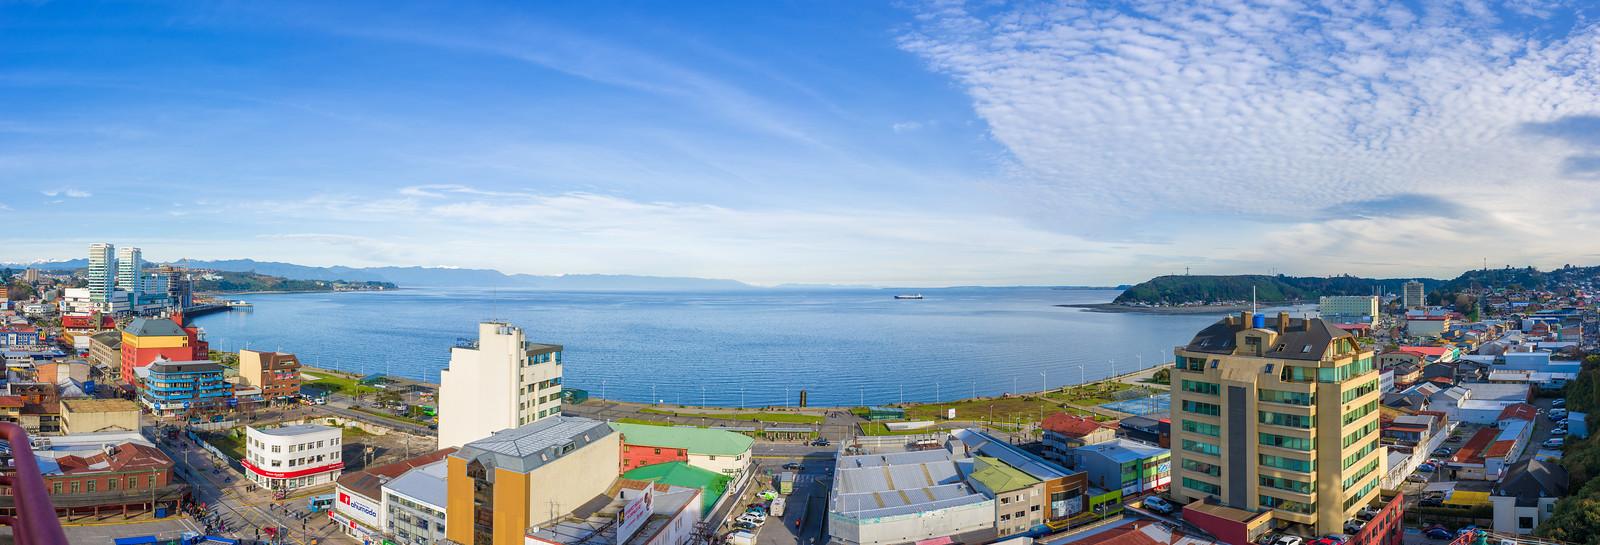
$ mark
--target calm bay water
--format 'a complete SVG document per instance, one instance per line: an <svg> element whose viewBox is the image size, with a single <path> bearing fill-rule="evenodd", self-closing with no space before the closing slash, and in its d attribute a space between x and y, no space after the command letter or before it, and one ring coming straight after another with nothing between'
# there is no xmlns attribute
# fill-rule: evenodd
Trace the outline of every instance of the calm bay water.
<svg viewBox="0 0 1600 545"><path fill-rule="evenodd" d="M460 289L409 289L387 292L245 295L255 308L198 317L214 350L261 349L297 353L306 364L363 373L385 373L436 382L456 339L475 337L478 320L503 318L525 328L531 341L565 345L565 384L615 399L695 404L759 406L795 403L800 389L807 388L811 405L850 405L932 400L1035 390L1077 383L1154 364L1219 315L1167 315L1092 312L1053 305L1106 302L1118 295L1116 290L1056 290L1045 288L953 288L922 291L924 300L894 300L888 290L759 290L719 293L589 293Z"/></svg>

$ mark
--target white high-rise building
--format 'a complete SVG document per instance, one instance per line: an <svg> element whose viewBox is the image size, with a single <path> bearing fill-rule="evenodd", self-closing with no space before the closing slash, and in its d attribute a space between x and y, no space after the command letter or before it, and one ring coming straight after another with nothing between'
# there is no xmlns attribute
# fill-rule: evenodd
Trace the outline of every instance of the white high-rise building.
<svg viewBox="0 0 1600 545"><path fill-rule="evenodd" d="M89 246L88 271L88 286L90 293L90 300L95 303L108 303L111 298L116 287L116 269L115 246L109 243L94 243Z"/></svg>
<svg viewBox="0 0 1600 545"><path fill-rule="evenodd" d="M504 322L482 322L479 327L479 339L475 342L462 342L452 349L448 368L441 372L438 414L438 448L460 447L469 442L485 438L498 431L517 427L561 414L562 346L527 342L522 329Z"/></svg>
<svg viewBox="0 0 1600 545"><path fill-rule="evenodd" d="M1406 282L1403 286L1402 301L1404 308L1411 309L1426 308L1426 303L1424 283L1415 280Z"/></svg>
<svg viewBox="0 0 1600 545"><path fill-rule="evenodd" d="M142 292L142 253L139 247L124 247L117 250L117 262L115 282L116 289L128 293L133 301L137 301L139 296Z"/></svg>

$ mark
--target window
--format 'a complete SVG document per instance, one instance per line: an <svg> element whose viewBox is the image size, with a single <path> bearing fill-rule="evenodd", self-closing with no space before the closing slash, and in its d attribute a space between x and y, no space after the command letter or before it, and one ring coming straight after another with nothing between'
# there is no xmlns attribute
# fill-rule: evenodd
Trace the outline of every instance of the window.
<svg viewBox="0 0 1600 545"><path fill-rule="evenodd" d="M1304 514L1310 514L1315 512L1314 504L1310 504L1292 501L1266 495L1261 495L1258 497L1260 505L1270 508Z"/></svg>
<svg viewBox="0 0 1600 545"><path fill-rule="evenodd" d="M1259 436L1259 443L1263 445L1271 446L1303 451L1311 451L1315 449L1315 440L1310 438L1293 437L1262 432L1258 434Z"/></svg>
<svg viewBox="0 0 1600 545"><path fill-rule="evenodd" d="M57 495L61 495L63 486L61 482L53 482L52 485L52 494Z"/></svg>
<svg viewBox="0 0 1600 545"><path fill-rule="evenodd" d="M1280 372L1280 380L1284 382L1313 382L1317 368L1311 367L1285 365Z"/></svg>
<svg viewBox="0 0 1600 545"><path fill-rule="evenodd" d="M1181 443L1182 449L1187 451L1216 456L1220 456L1220 446L1209 443L1184 439Z"/></svg>
<svg viewBox="0 0 1600 545"><path fill-rule="evenodd" d="M282 466L280 461L275 459L270 461L270 467L278 467Z"/></svg>
<svg viewBox="0 0 1600 545"><path fill-rule="evenodd" d="M1219 395L1220 391L1219 385L1214 383L1202 382L1186 380L1181 380L1181 386L1184 391L1197 393L1214 396Z"/></svg>
<svg viewBox="0 0 1600 545"><path fill-rule="evenodd" d="M1192 459L1185 458L1182 463L1182 467L1187 470L1205 474L1214 477L1220 477L1221 473L1221 467L1216 465L1211 464Z"/></svg>
<svg viewBox="0 0 1600 545"><path fill-rule="evenodd" d="M1259 477L1259 484L1264 487L1279 489L1305 494L1313 494L1315 489L1314 483L1263 475Z"/></svg>
<svg viewBox="0 0 1600 545"><path fill-rule="evenodd" d="M127 489L133 489L137 488L137 478L131 475L128 479L128 483Z"/></svg>
<svg viewBox="0 0 1600 545"><path fill-rule="evenodd" d="M96 492L97 479L87 479L86 482L86 492L91 493Z"/></svg>
<svg viewBox="0 0 1600 545"><path fill-rule="evenodd" d="M1341 484L1343 489L1348 489L1365 477L1369 475L1377 469L1379 461L1375 459L1360 470L1357 471L1349 477L1343 480Z"/></svg>
<svg viewBox="0 0 1600 545"><path fill-rule="evenodd" d="M1182 420L1182 427L1183 431L1207 436L1216 437L1220 437L1220 426L1187 420Z"/></svg>
<svg viewBox="0 0 1600 545"><path fill-rule="evenodd" d="M1184 487L1204 493L1214 495L1220 495L1221 491L1221 486L1189 478L1182 478L1182 483Z"/></svg>
<svg viewBox="0 0 1600 545"><path fill-rule="evenodd" d="M1183 411L1199 414L1214 416L1219 416L1221 412L1220 405L1187 400L1183 400L1182 405Z"/></svg>
<svg viewBox="0 0 1600 545"><path fill-rule="evenodd" d="M1265 411L1259 411L1259 422L1265 424L1305 429L1310 429L1312 425L1312 418L1308 416L1297 415Z"/></svg>
<svg viewBox="0 0 1600 545"><path fill-rule="evenodd" d="M80 492L80 482L76 481L70 482L70 491L72 494L76 494Z"/></svg>
<svg viewBox="0 0 1600 545"><path fill-rule="evenodd" d="M1348 496L1343 505L1344 509L1348 509L1355 505L1362 503L1365 498L1377 488L1379 484L1379 480L1375 479L1365 486L1360 491Z"/></svg>
<svg viewBox="0 0 1600 545"><path fill-rule="evenodd" d="M1518 522L1518 528L1523 529L1532 530L1534 527L1533 517L1519 517Z"/></svg>
<svg viewBox="0 0 1600 545"><path fill-rule="evenodd" d="M1373 421L1343 437L1342 442L1342 447L1347 448L1355 444L1378 429L1379 425L1377 421Z"/></svg>
<svg viewBox="0 0 1600 545"><path fill-rule="evenodd" d="M107 479L107 491L114 491L118 489L119 482L120 482L118 478L113 477Z"/></svg>
<svg viewBox="0 0 1600 545"><path fill-rule="evenodd" d="M1347 469L1362 458L1376 450L1378 446L1378 442L1375 438L1365 446L1349 456L1344 458L1342 462L1342 468Z"/></svg>
<svg viewBox="0 0 1600 545"><path fill-rule="evenodd" d="M1358 408L1354 409L1342 416L1342 424L1347 425L1356 421L1377 410L1377 400L1374 400Z"/></svg>
<svg viewBox="0 0 1600 545"><path fill-rule="evenodd" d="M1315 463L1311 460L1304 460L1263 454L1259 456L1259 464L1263 466L1305 473L1310 473L1315 471Z"/></svg>
<svg viewBox="0 0 1600 545"><path fill-rule="evenodd" d="M1343 392L1341 396L1343 403L1349 403L1362 396L1376 391L1378 387L1378 382L1376 379L1350 390Z"/></svg>
<svg viewBox="0 0 1600 545"><path fill-rule="evenodd" d="M1315 399L1315 394L1265 389L1260 389L1258 392L1258 400L1265 402L1288 404L1302 406L1310 406L1314 405Z"/></svg>
<svg viewBox="0 0 1600 545"><path fill-rule="evenodd" d="M280 452L280 446L278 445L273 445L270 450L271 452L276 453Z"/></svg>

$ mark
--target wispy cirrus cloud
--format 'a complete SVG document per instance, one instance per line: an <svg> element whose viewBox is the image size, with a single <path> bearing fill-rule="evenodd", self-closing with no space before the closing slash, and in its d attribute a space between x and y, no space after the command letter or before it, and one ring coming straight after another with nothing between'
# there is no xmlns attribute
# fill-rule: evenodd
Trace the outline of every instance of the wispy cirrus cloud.
<svg viewBox="0 0 1600 545"><path fill-rule="evenodd" d="M73 188L63 188L61 189L51 189L41 190L40 193L46 196L51 197L84 198L88 198L93 196L92 192Z"/></svg>
<svg viewBox="0 0 1600 545"><path fill-rule="evenodd" d="M1339 240L1385 240L1407 226L1441 244L1416 255L1444 259L1486 241L1525 244L1490 233L1469 237L1438 230L1442 224L1470 230L1471 221L1494 221L1531 235L1571 242L1578 232L1541 226L1550 216L1579 213L1573 206L1600 198L1600 186L1589 181L1595 163L1580 153L1593 144L1600 104L1600 26L1560 2L1459 3L1192 2L1126 1L1021 6L955 2L922 3L899 44L963 86L993 135L1010 153L1002 184L1041 220L1078 232L1137 229L1145 222L1157 229L1175 216L1214 217L1213 231L1267 245L1252 257L1283 260L1307 248L1297 241L1250 231L1248 221L1303 223L1303 235L1331 242L1325 257L1347 256ZM1563 196L1565 202L1516 198L1515 193ZM1345 239L1315 233L1341 231ZM1590 242L1600 233L1585 225Z"/></svg>

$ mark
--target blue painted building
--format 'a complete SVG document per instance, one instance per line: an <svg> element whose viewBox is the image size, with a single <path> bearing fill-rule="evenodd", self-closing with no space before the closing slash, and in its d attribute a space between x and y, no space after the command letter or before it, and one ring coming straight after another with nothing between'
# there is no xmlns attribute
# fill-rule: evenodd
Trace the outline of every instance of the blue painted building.
<svg viewBox="0 0 1600 545"><path fill-rule="evenodd" d="M177 416L192 410L196 411L226 409L234 406L233 385L225 380L223 367L211 361L158 361L148 366L135 368L135 374L140 386L139 401L158 416Z"/></svg>

